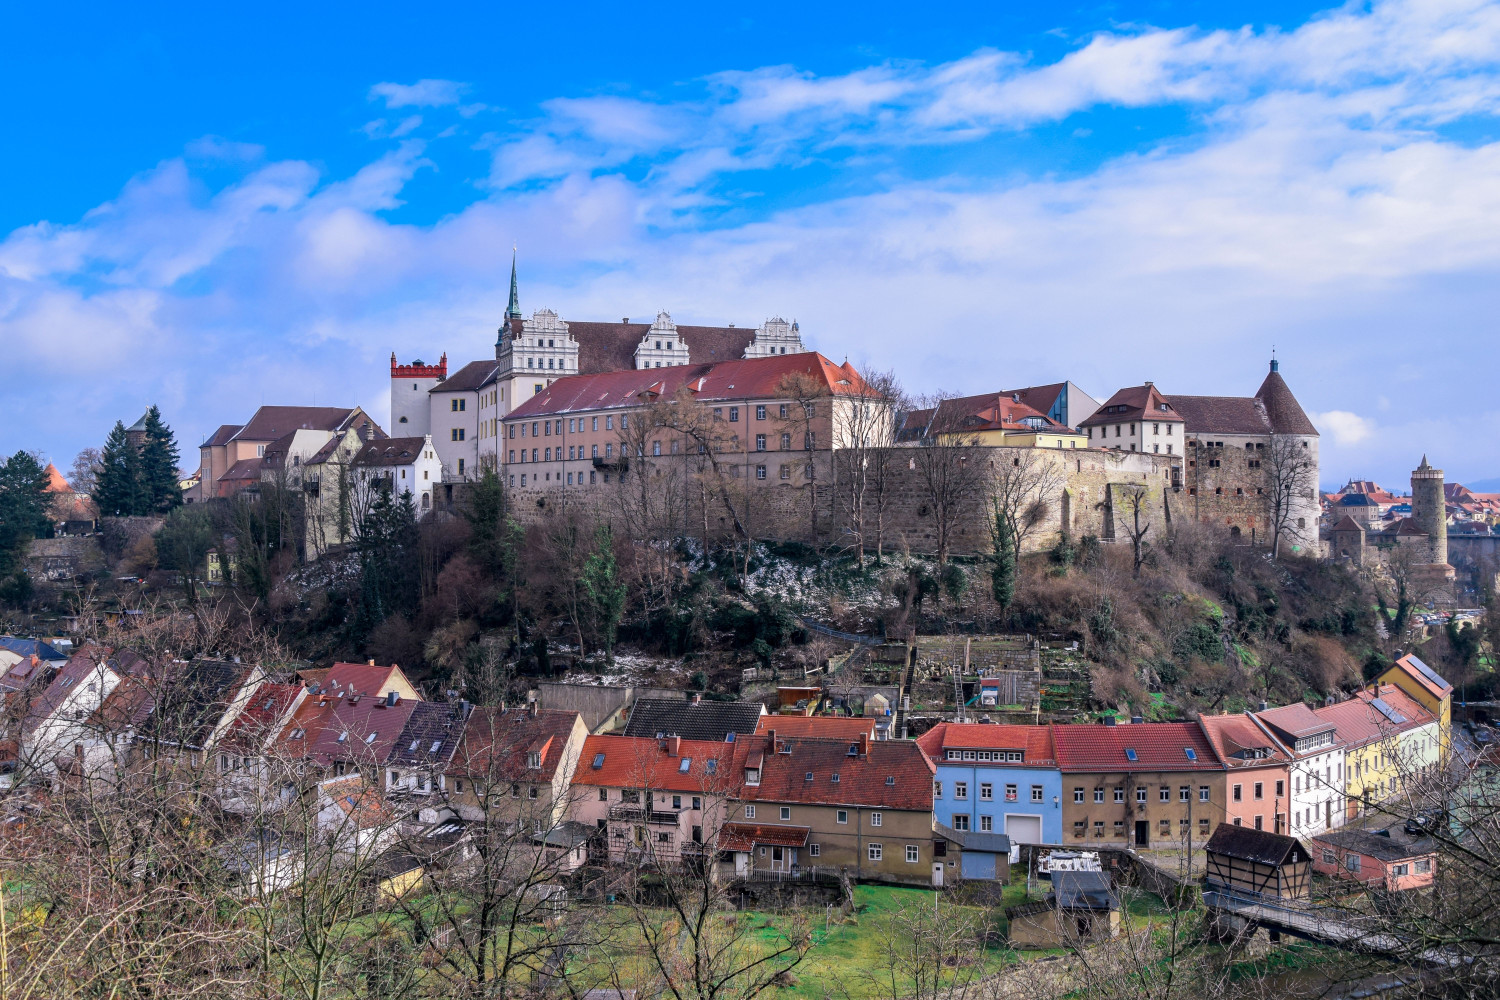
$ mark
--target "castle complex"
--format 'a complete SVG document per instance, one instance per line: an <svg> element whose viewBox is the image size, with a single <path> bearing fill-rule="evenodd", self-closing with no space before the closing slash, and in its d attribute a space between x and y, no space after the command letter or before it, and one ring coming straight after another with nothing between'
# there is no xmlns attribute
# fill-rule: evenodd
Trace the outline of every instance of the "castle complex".
<svg viewBox="0 0 1500 1000"><path fill-rule="evenodd" d="M499 438L502 420L518 407L562 377L634 369L654 369L805 353L798 324L779 318L768 319L758 327L677 325L666 311L659 312L652 323L564 321L553 310L541 309L524 319L520 310L516 267L513 259L509 303L497 335L494 359L470 362L449 375L446 353L435 366L420 361L402 365L391 355L391 421L394 435L421 437L430 434L442 460L445 482L472 481L483 467L501 465Z"/></svg>

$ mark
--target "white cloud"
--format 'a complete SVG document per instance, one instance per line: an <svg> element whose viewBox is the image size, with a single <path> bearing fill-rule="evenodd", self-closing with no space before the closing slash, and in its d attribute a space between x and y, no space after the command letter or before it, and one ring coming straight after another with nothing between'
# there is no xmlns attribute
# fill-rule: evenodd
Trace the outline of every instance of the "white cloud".
<svg viewBox="0 0 1500 1000"><path fill-rule="evenodd" d="M1352 412L1341 410L1331 410L1326 412L1312 414L1311 418L1316 426L1325 434L1330 434L1337 445L1342 446L1360 445L1372 436L1376 429L1375 424L1370 420Z"/></svg>
<svg viewBox="0 0 1500 1000"><path fill-rule="evenodd" d="M383 99L388 110L407 107L438 107L459 105L464 94L470 89L469 85L455 81L439 79L421 79L412 84L403 84L384 82L373 85L368 95L370 100Z"/></svg>
<svg viewBox="0 0 1500 1000"><path fill-rule="evenodd" d="M158 393L180 392L180 421L206 432L255 403L311 390L384 412L382 359L390 354L484 357L504 305L512 240L521 244L523 306L594 319L671 309L678 321L754 323L776 312L797 318L815 347L897 368L913 387L972 390L1071 377L1099 395L1149 377L1175 393L1253 393L1274 340L1288 379L1322 430L1325 477L1400 476L1431 441L1466 441L1448 468L1458 478L1500 463L1500 443L1470 442L1471 400L1487 398L1486 367L1451 363L1493 337L1485 318L1500 312L1500 145L1452 142L1430 127L1464 109L1495 106L1497 3L1346 6L1293 31L1132 30L1094 36L1053 64L987 50L941 66L890 63L825 78L781 66L714 76L688 101L568 96L545 104L537 121L491 138L490 194L428 226L390 222L412 178L439 154L411 138L347 178L322 178L310 164L243 158L240 180L206 196L190 161L168 161L130 181L118 196L71 225L36 222L0 240L0 343L14 344L41 386L83 370L130 372L99 393L99 407L129 413ZM907 145L949 143L1065 118L1076 109L1185 103L1202 115L1186 136L1069 177L952 173L913 181L879 157ZM859 162L860 195L809 190L782 212L758 212L732 179L818 159L837 167ZM372 88L388 108L456 106L462 91L449 80ZM1403 397L1445 400L1423 415L1380 408L1377 389L1398 378ZM74 447L99 437L99 413L83 414ZM191 392L172 386L172 372L190 372ZM0 449L24 444L0 424Z"/></svg>

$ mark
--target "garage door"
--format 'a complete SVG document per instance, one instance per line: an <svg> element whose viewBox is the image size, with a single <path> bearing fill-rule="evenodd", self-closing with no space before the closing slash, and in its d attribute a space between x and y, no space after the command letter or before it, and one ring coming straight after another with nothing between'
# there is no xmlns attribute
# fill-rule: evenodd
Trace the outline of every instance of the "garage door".
<svg viewBox="0 0 1500 1000"><path fill-rule="evenodd" d="M1036 816L1025 816L1007 815L1005 821L1005 831L1013 844L1039 844L1043 842L1041 818Z"/></svg>

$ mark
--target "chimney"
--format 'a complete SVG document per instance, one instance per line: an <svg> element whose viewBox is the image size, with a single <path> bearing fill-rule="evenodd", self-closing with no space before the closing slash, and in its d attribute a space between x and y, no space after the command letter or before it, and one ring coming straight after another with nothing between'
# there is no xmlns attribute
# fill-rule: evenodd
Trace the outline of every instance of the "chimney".
<svg viewBox="0 0 1500 1000"><path fill-rule="evenodd" d="M697 705L701 703L702 696L701 693L692 693L690 700L690 704Z"/></svg>
<svg viewBox="0 0 1500 1000"><path fill-rule="evenodd" d="M1259 702L1258 711L1263 712L1268 711L1269 706L1267 701L1263 700Z"/></svg>
<svg viewBox="0 0 1500 1000"><path fill-rule="evenodd" d="M1144 387L1150 388L1154 386L1154 382L1149 380L1144 382Z"/></svg>
<svg viewBox="0 0 1500 1000"><path fill-rule="evenodd" d="M869 750L869 741L870 737L868 732L861 732L859 735L858 746L859 744L859 755L863 757L868 756Z"/></svg>
<svg viewBox="0 0 1500 1000"><path fill-rule="evenodd" d="M672 735L666 738L666 751L668 756L673 757L678 757L680 752L680 748L681 738L676 735Z"/></svg>
<svg viewBox="0 0 1500 1000"><path fill-rule="evenodd" d="M375 661L374 659L370 659L368 660L367 661L367 665L371 666L375 666Z"/></svg>
<svg viewBox="0 0 1500 1000"><path fill-rule="evenodd" d="M536 718L538 713L538 702L534 700L530 700L527 704L527 713L529 718Z"/></svg>
<svg viewBox="0 0 1500 1000"><path fill-rule="evenodd" d="M1117 720L1115 716L1105 716L1102 720L1103 724L1107 726L1113 726L1117 725Z"/></svg>
<svg viewBox="0 0 1500 1000"><path fill-rule="evenodd" d="M395 707L398 703L399 699L399 694L396 690L387 691L386 702L386 707L391 708Z"/></svg>
<svg viewBox="0 0 1500 1000"><path fill-rule="evenodd" d="M777 742L776 737L776 732L774 728L768 728L766 732L772 752L776 752L776 746Z"/></svg>

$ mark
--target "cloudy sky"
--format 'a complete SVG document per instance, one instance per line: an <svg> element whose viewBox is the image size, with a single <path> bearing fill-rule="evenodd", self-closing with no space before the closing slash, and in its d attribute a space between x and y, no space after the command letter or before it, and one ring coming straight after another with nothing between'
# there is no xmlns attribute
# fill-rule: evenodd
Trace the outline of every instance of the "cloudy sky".
<svg viewBox="0 0 1500 1000"><path fill-rule="evenodd" d="M342 11L263 3L249 22L184 6L9 5L0 16L0 71L11 139L0 169L0 359L9 419L0 422L0 450L37 449L65 468L75 452L157 401L187 447L262 403L360 404L385 421L389 356L470 360L490 353L507 290L511 246L519 246L523 311L545 306L577 319L649 318L665 307L680 322L756 324L772 314L799 319L805 339L829 356L898 369L911 389L976 391L1071 378L1099 397L1149 378L1171 393L1253 394L1271 353L1322 431L1324 484L1360 475L1400 485L1424 450L1456 480L1500 476L1500 335L1500 1L1442 0L1315 4L1152 2L1077 5L860 3L841 10L803 3L640 13L640 5L485 7L368 4Z"/></svg>

